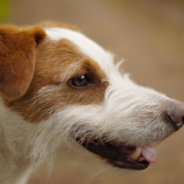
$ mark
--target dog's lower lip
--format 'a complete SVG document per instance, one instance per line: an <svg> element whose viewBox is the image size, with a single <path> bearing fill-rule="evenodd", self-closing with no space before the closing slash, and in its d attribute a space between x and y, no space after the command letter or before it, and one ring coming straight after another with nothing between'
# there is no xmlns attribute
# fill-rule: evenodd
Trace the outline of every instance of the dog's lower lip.
<svg viewBox="0 0 184 184"><path fill-rule="evenodd" d="M104 159L106 159L107 163L115 167L122 168L130 169L135 170L140 170L145 169L149 166L149 162L144 159L144 158L140 156L144 160L140 159L134 160L131 158L131 154L134 153L137 148L134 146L123 146L123 144L118 144L114 142L108 143L103 143L98 139L82 139L82 137L81 136L74 139L78 142L85 148L89 151L93 153L98 155Z"/></svg>
<svg viewBox="0 0 184 184"><path fill-rule="evenodd" d="M135 161L133 162L128 163L128 162L119 161L111 159L107 159L107 162L112 165L116 167L121 168L136 170L141 170L145 169L149 166L149 162L148 162L145 160L139 163Z"/></svg>

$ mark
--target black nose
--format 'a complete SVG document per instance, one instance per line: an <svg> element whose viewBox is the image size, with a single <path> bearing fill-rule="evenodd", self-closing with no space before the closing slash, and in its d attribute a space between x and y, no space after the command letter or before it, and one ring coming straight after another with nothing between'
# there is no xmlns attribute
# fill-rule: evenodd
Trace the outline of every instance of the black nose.
<svg viewBox="0 0 184 184"><path fill-rule="evenodd" d="M178 102L179 101L174 101L170 103L169 104L167 109L167 113L170 119L174 126L177 130L181 128L183 126L184 122L184 103Z"/></svg>

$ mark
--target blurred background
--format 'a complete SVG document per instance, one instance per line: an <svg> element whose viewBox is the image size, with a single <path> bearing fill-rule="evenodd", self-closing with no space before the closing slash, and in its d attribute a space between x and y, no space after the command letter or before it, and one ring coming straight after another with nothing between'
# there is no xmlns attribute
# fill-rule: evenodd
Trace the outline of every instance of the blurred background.
<svg viewBox="0 0 184 184"><path fill-rule="evenodd" d="M78 26L84 33L104 47L117 55L117 59L125 58L124 71L130 73L131 79L144 86L148 86L166 94L170 97L184 102L184 0L30 0L0 0L0 23L11 23L21 25L34 24L41 21L48 20L63 22ZM184 184L184 128L156 147L158 158L157 162L148 169L143 171L132 172L128 174L119 174L114 178L108 177L104 180L97 177L89 184L166 184ZM83 179L86 175L86 171L72 166L72 162L68 164L56 167L48 180L43 168L39 172L35 172L30 179L29 184L84 184Z"/></svg>

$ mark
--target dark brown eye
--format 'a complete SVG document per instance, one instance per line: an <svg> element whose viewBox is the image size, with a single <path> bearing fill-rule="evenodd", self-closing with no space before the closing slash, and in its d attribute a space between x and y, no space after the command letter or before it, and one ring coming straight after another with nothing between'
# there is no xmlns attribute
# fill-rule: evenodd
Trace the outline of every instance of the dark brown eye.
<svg viewBox="0 0 184 184"><path fill-rule="evenodd" d="M83 75L73 78L71 82L73 83L71 84L78 87L82 87L87 85L89 81L88 80L87 76L86 75Z"/></svg>

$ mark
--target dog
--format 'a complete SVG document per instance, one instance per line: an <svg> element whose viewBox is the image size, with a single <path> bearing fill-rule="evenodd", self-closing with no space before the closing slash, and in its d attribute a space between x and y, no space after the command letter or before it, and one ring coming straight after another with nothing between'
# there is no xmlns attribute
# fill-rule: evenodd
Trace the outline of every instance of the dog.
<svg viewBox="0 0 184 184"><path fill-rule="evenodd" d="M130 80L128 74L122 74L120 70L121 61L115 65L113 54L105 50L93 41L88 38L75 27L64 24L45 22L34 26L20 27L12 25L0 25L0 32L0 149L0 184L25 184L30 175L33 170L46 161L52 165L56 157L61 157L57 154L61 154L62 159L72 159L77 153L79 158L85 154L92 160L95 170L107 167L110 169L116 168L119 170L124 169L139 170L146 169L150 163L154 163L157 157L155 152L154 145L160 142L173 133L181 128L184 122L184 104L178 101L171 99L164 95L149 88L141 87ZM77 151L69 158L68 154L75 146ZM89 164L83 163L88 167L93 167ZM67 155L66 158L62 155Z"/></svg>

